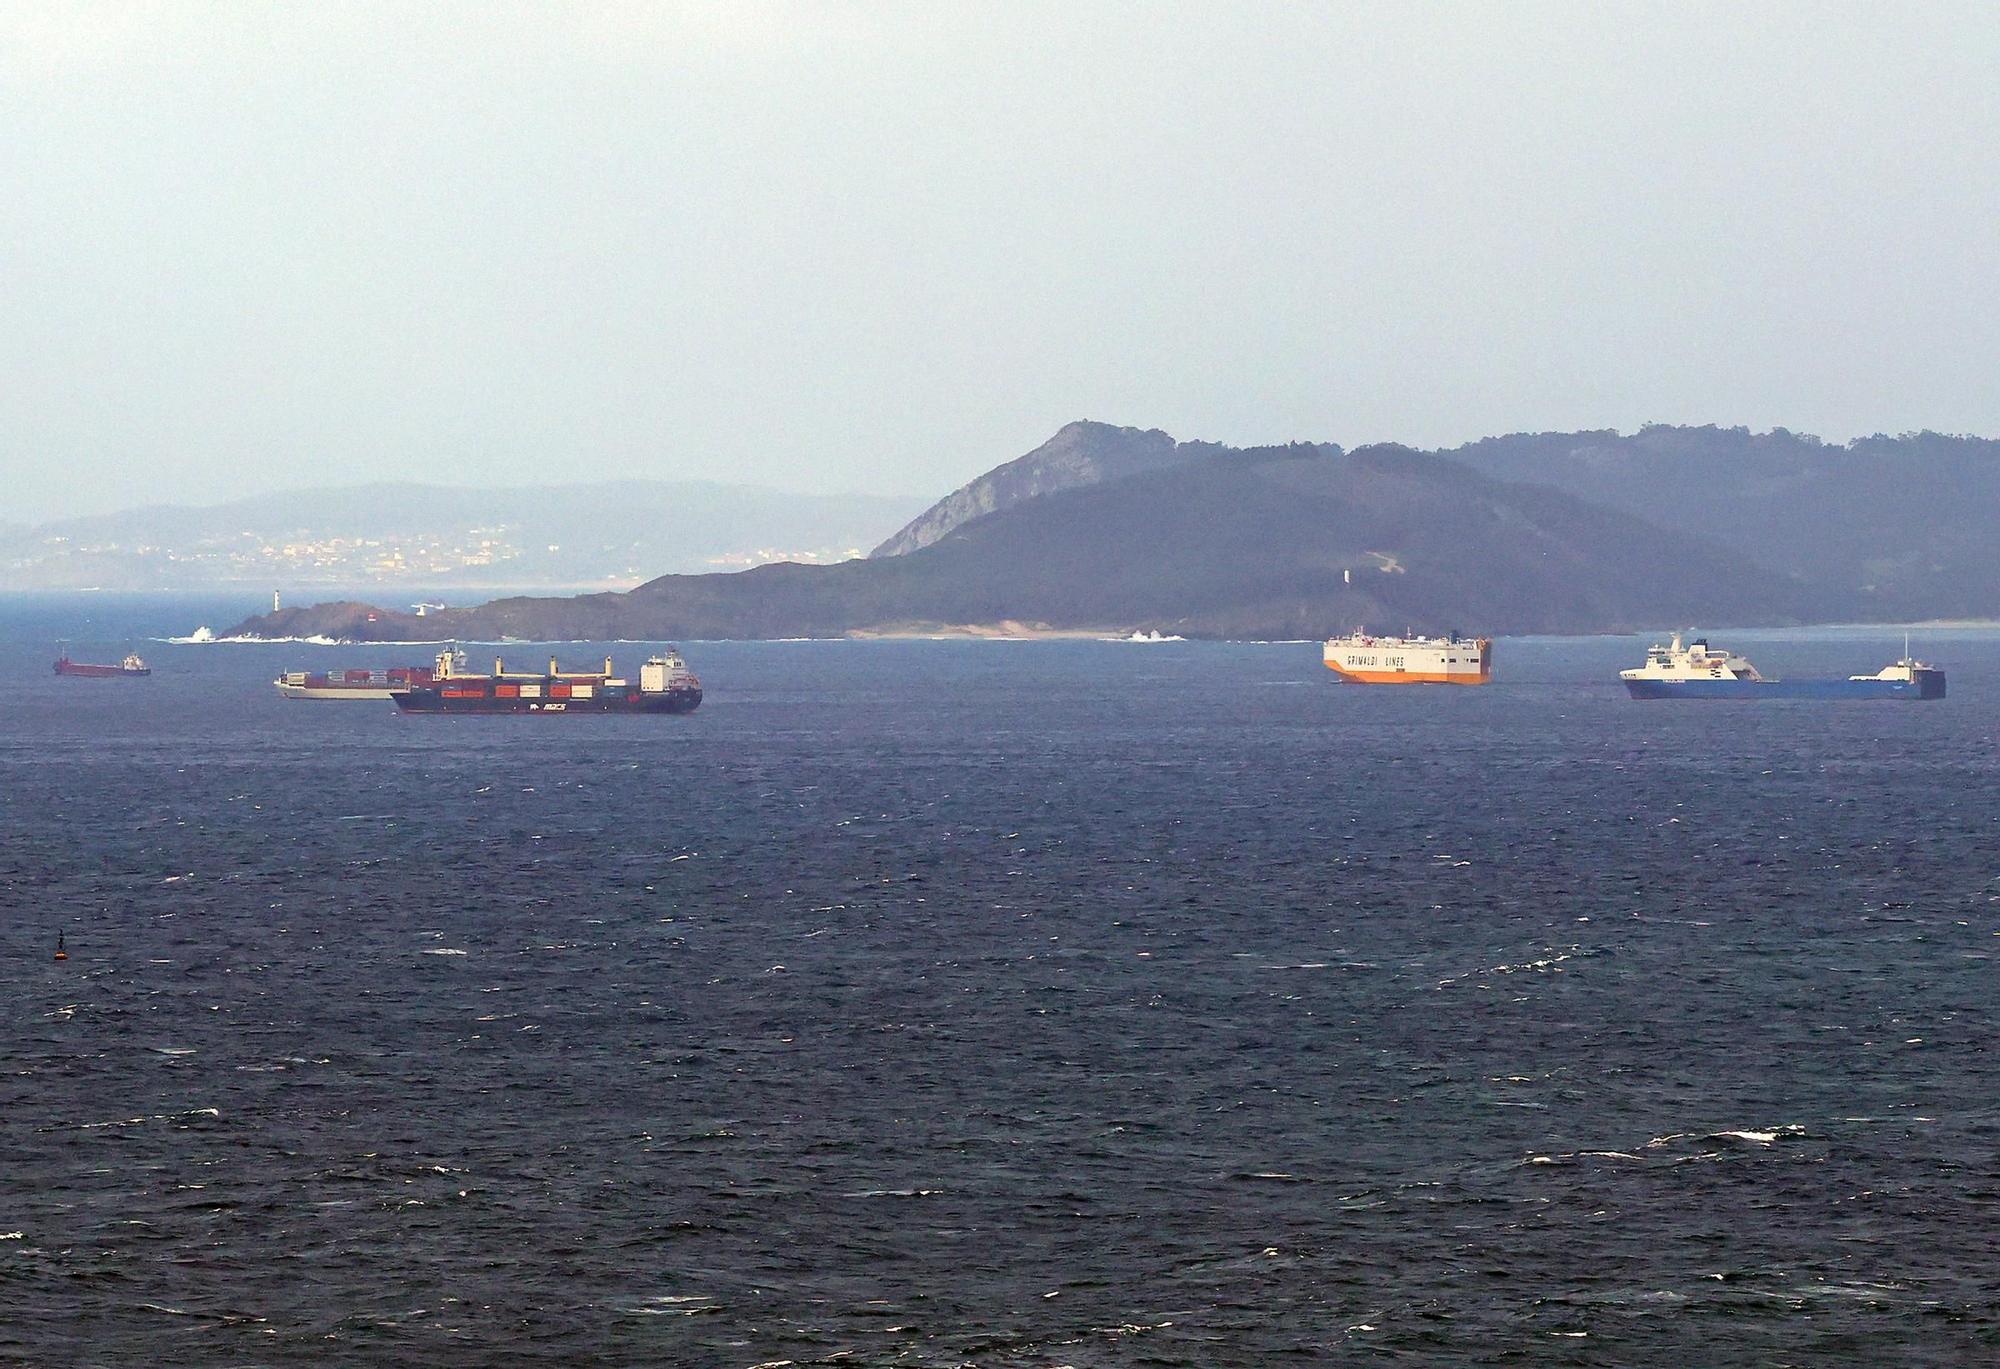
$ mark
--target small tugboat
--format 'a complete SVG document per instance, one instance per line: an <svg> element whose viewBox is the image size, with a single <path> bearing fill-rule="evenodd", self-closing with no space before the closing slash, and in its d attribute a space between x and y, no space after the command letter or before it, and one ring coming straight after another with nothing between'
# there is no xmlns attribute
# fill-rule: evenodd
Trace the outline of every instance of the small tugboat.
<svg viewBox="0 0 2000 1369"><path fill-rule="evenodd" d="M127 654L118 665L81 663L71 660L65 648L54 664L54 672L58 675L89 678L146 677L153 672L137 654Z"/></svg>
<svg viewBox="0 0 2000 1369"><path fill-rule="evenodd" d="M1902 657L1876 674L1836 679L1785 680L1764 678L1743 655L1711 648L1704 638L1685 644L1677 632L1668 646L1650 646L1644 666L1619 672L1633 699L1725 699L1729 698L1854 699L1942 699L1947 694L1944 671L1910 655L1907 639Z"/></svg>
<svg viewBox="0 0 2000 1369"><path fill-rule="evenodd" d="M552 656L546 673L508 673L498 658L490 676L466 673L463 655L447 650L438 654L433 681L391 694L399 708L409 713L540 714L596 713L691 713L702 703L702 687L674 647L645 661L636 681L615 675L612 660L605 657L602 672L562 672Z"/></svg>

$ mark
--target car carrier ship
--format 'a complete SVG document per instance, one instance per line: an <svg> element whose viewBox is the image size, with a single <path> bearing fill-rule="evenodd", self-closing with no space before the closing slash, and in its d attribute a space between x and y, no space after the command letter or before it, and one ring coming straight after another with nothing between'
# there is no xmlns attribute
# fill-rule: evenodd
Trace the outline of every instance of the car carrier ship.
<svg viewBox="0 0 2000 1369"><path fill-rule="evenodd" d="M1491 681L1492 643L1490 638L1463 639L1455 631L1439 638L1375 636L1358 629L1354 634L1327 640L1323 647L1323 663L1346 681L1367 684L1445 684L1478 685Z"/></svg>
<svg viewBox="0 0 2000 1369"><path fill-rule="evenodd" d="M1684 645L1681 633L1674 634L1669 645L1649 647L1645 665L1619 672L1633 699L1895 699L1934 700L1946 697L1946 678L1943 670L1913 658L1906 638L1903 656L1874 675L1856 675L1841 679L1774 679L1763 677L1747 658L1737 653L1713 648L1701 637Z"/></svg>
<svg viewBox="0 0 2000 1369"><path fill-rule="evenodd" d="M432 681L391 693L398 707L409 713L536 714L603 713L690 713L701 704L702 686L675 648L669 647L663 654L651 656L641 667L636 681L616 675L611 657L605 657L602 672L562 672L552 655L546 673L509 672L497 657L491 675L467 673L462 654L447 650L438 655Z"/></svg>

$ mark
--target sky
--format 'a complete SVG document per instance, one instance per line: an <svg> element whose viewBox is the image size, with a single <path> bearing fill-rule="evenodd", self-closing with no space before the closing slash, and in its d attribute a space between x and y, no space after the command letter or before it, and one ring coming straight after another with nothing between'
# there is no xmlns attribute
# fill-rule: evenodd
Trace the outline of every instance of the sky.
<svg viewBox="0 0 2000 1369"><path fill-rule="evenodd" d="M765 4L0 2L0 522L388 478L489 486L636 477L721 479L815 492L941 493L1084 417L1237 444L1299 440L1450 445L1491 433L1681 422L1784 426L1832 438L1924 428L2000 436L2000 7L1956 4L1090 3Z"/></svg>

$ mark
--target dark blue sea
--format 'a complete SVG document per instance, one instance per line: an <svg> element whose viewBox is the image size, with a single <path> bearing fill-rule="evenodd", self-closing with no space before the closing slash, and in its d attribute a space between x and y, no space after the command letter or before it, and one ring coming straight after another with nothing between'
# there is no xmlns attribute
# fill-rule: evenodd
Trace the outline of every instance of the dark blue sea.
<svg viewBox="0 0 2000 1369"><path fill-rule="evenodd" d="M157 643L258 606L78 596L0 601L0 1361L38 1365L1264 1366L1277 1364L1974 1365L2000 1359L2000 633L1926 630L1917 647L1950 671L1943 703L1631 703L1614 680L1644 639L1503 639L1488 689L1372 689L1334 684L1311 644L860 642L685 644L708 699L691 717L401 718L391 705L286 703L268 684L281 669L425 661L427 649ZM1901 650L1888 630L1714 634L1773 674L1873 672ZM149 681L59 680L48 668L58 636L81 658L148 657Z"/></svg>

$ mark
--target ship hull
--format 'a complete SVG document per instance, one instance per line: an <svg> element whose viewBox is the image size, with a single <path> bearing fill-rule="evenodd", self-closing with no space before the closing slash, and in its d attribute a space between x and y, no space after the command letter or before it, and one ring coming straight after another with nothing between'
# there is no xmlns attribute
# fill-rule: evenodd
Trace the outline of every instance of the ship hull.
<svg viewBox="0 0 2000 1369"><path fill-rule="evenodd" d="M549 698L502 697L489 694L477 696L455 696L427 686L392 695L400 709L411 714L524 715L584 714L685 714L693 712L702 702L700 689L675 689L662 692L623 691L594 693L591 697Z"/></svg>
<svg viewBox="0 0 2000 1369"><path fill-rule="evenodd" d="M1330 660L1325 663L1345 682L1360 684L1425 684L1482 685L1490 682L1491 674L1472 672L1455 673L1448 671L1372 671L1349 668Z"/></svg>
<svg viewBox="0 0 2000 1369"><path fill-rule="evenodd" d="M1684 699L1737 700L1792 699L1817 700L1934 700L1946 697L1945 677L1941 671L1919 671L1915 680L1699 680L1687 681L1628 679L1623 681L1632 699Z"/></svg>
<svg viewBox="0 0 2000 1369"><path fill-rule="evenodd" d="M283 698L295 700L332 701L388 701L402 690L383 686L301 685L279 681L275 685Z"/></svg>

